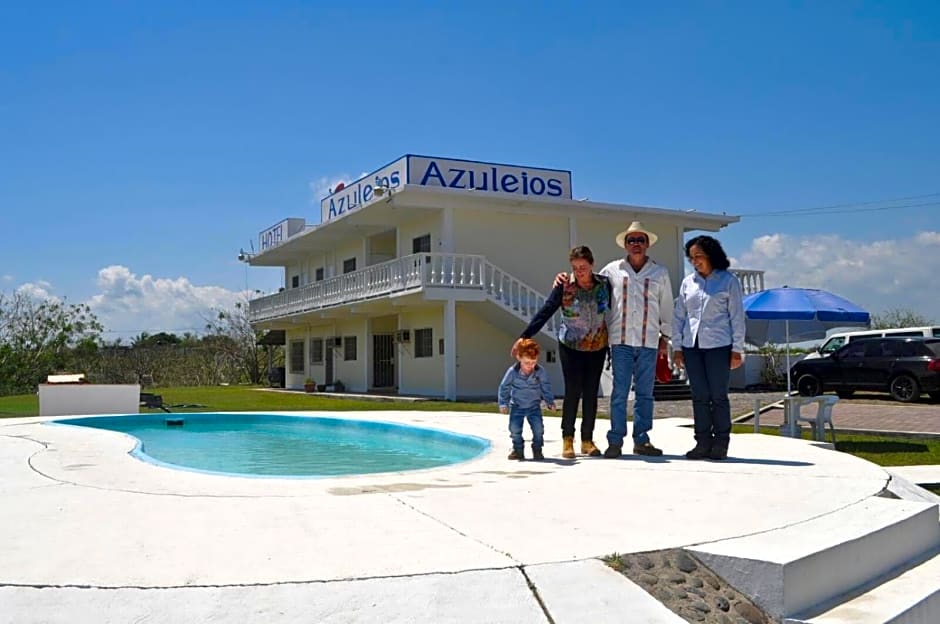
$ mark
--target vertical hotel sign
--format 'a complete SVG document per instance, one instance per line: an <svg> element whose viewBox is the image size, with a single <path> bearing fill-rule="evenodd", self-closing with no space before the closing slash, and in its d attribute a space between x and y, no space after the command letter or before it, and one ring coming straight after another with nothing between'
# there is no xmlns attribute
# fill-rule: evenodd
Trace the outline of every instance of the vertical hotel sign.
<svg viewBox="0 0 940 624"><path fill-rule="evenodd" d="M569 171L411 155L407 155L337 190L321 201L321 222L324 223L342 216L374 201L377 197L375 189L381 186L393 192L406 185L468 191L489 192L528 198L571 199L571 180Z"/></svg>

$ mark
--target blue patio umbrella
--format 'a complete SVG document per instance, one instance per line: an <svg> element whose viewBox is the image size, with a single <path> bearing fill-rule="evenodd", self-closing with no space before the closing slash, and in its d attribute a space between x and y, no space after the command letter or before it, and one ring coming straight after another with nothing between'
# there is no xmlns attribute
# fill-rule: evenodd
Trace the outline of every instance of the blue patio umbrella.
<svg viewBox="0 0 940 624"><path fill-rule="evenodd" d="M824 290L783 287L758 291L743 298L746 323L746 342L755 345L786 342L787 391L790 392L790 376L789 345L791 341L802 341L824 338L828 329L849 326L870 326L870 314L859 306L844 298Z"/></svg>

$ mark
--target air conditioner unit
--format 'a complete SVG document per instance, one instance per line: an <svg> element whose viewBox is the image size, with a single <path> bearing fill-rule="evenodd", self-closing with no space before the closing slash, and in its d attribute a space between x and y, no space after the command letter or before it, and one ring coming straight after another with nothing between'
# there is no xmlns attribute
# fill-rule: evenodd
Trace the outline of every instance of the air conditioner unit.
<svg viewBox="0 0 940 624"><path fill-rule="evenodd" d="M410 330L405 329L401 330L397 330L395 335L395 339L397 343L410 343L411 337Z"/></svg>

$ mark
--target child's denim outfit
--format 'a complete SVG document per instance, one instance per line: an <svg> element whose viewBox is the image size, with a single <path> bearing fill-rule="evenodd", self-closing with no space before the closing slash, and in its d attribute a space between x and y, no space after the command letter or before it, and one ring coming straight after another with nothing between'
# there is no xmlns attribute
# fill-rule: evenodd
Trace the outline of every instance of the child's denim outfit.
<svg viewBox="0 0 940 624"><path fill-rule="evenodd" d="M521 452L524 445L522 433L524 421L528 420L532 433L532 449L542 449L544 429L541 411L541 401L552 404L554 397L547 371L537 364L529 376L522 374L520 363L516 363L507 370L499 386L498 395L498 404L500 408L509 407L509 428L513 449Z"/></svg>

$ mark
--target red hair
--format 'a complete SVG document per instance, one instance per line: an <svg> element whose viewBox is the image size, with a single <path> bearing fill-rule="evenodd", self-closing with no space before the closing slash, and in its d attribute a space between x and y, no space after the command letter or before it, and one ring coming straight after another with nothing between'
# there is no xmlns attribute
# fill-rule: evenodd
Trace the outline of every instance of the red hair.
<svg viewBox="0 0 940 624"><path fill-rule="evenodd" d="M540 352L540 347L538 343L531 339L523 339L520 343L517 354L519 358L523 358L538 359Z"/></svg>

